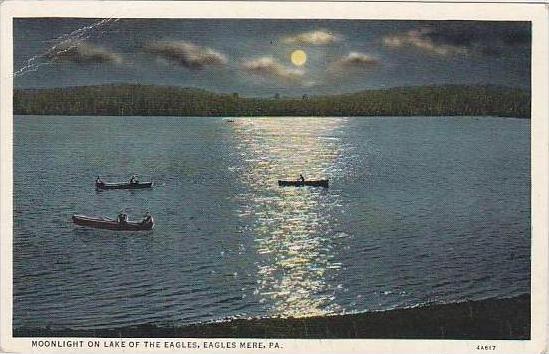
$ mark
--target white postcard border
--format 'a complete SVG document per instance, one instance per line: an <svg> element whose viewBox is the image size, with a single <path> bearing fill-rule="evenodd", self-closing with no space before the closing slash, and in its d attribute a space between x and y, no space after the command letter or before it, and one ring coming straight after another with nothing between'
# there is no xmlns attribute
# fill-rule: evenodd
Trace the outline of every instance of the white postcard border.
<svg viewBox="0 0 549 354"><path fill-rule="evenodd" d="M210 339L220 342L278 342L283 349L263 349L262 352L294 353L301 352L324 353L332 352L345 353L371 352L380 353L478 353L477 345L495 345L498 353L540 353L547 350L548 299L547 295L549 250L548 235L549 137L548 83L549 79L548 62L549 55L548 6L538 3L434 3L400 2L288 2L204 1L200 2L148 1L8 1L0 4L0 83L0 128L1 150L0 202L1 288L0 307L1 313L0 350L18 352L124 351L129 352L174 351L169 349L147 349L142 346L115 349L91 347L73 348L32 348L30 340L75 340L109 342L104 338L12 338L12 214L13 112L12 102L13 86L13 45L12 18L17 17L76 17L99 18L268 18L291 19L366 19L389 20L483 20L532 21L532 114L531 123L532 205L531 340L376 340L368 339L278 340ZM139 338L123 338L124 343L143 343L149 339ZM215 350L215 352L256 352L252 350L237 349ZM185 341L180 338L150 339L152 341ZM186 348L186 352L212 352L204 349L193 350ZM197 339L200 343L208 339Z"/></svg>

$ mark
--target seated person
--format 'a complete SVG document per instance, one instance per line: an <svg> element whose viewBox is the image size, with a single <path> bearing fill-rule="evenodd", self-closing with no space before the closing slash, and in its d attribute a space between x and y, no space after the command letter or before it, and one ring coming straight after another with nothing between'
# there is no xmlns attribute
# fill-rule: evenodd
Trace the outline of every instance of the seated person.
<svg viewBox="0 0 549 354"><path fill-rule="evenodd" d="M147 212L144 218L141 222L141 224L146 224L151 222L152 218L152 216Z"/></svg>
<svg viewBox="0 0 549 354"><path fill-rule="evenodd" d="M127 222L128 217L127 214L123 213L120 213L118 216L117 221L122 224Z"/></svg>

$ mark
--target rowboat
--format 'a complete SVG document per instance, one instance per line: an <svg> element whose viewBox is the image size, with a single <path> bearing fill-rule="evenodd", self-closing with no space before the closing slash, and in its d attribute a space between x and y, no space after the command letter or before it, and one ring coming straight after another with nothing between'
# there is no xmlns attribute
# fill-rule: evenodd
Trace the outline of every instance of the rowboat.
<svg viewBox="0 0 549 354"><path fill-rule="evenodd" d="M278 180L278 185L281 186L286 186L301 187L306 186L317 187L321 187L328 188L329 186L329 180L307 180L303 181L299 180Z"/></svg>
<svg viewBox="0 0 549 354"><path fill-rule="evenodd" d="M96 182L96 188L101 190L120 189L141 189L150 188L153 186L153 182L141 182L127 183L129 182L121 183L108 183L100 181L101 182Z"/></svg>
<svg viewBox="0 0 549 354"><path fill-rule="evenodd" d="M82 215L78 215L74 214L72 218L73 223L77 225L101 229L113 230L122 231L143 231L152 230L154 227L154 220L151 216L147 217L140 222L136 221L124 221L120 222L116 220L106 217L91 217Z"/></svg>

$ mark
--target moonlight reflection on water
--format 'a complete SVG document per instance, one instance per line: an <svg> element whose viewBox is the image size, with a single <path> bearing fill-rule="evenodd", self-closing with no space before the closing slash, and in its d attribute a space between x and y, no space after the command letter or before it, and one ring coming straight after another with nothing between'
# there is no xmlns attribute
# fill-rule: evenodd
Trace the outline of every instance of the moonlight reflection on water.
<svg viewBox="0 0 549 354"><path fill-rule="evenodd" d="M247 185L251 186L252 194L242 198L249 202L244 206L240 217L248 219L257 245L258 286L256 290L262 301L269 303L272 314L287 316L303 316L324 314L339 310L339 306L333 302L335 289L326 280L339 270L341 263L333 261L333 248L338 246L337 240L347 236L336 230L337 224L336 214L340 199L337 191L320 188L282 188L277 186L277 179L297 179L301 173L308 179L322 179L344 174L341 158L346 149L339 138L332 134L345 125L346 120L323 118L301 120L291 119L238 119L234 127L239 142L238 149L245 163L240 174Z"/></svg>

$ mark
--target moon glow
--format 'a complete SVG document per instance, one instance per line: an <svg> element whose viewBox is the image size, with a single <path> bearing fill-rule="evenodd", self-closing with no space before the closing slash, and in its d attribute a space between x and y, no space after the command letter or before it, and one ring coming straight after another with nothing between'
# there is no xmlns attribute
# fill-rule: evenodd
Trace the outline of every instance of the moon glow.
<svg viewBox="0 0 549 354"><path fill-rule="evenodd" d="M305 64L307 60L307 56L305 52L302 50L294 50L291 54L291 61L294 65L299 66L301 66Z"/></svg>

